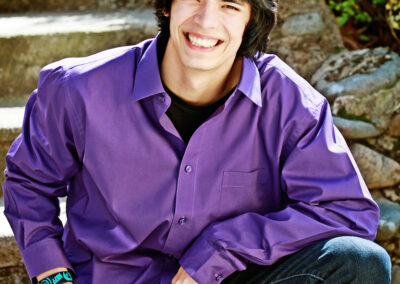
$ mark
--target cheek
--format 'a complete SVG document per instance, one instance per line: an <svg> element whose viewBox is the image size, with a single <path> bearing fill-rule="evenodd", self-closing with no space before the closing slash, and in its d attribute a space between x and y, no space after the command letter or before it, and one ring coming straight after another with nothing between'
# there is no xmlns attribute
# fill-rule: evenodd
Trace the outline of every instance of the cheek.
<svg viewBox="0 0 400 284"><path fill-rule="evenodd" d="M246 22L240 20L232 21L232 19L231 19L226 23L226 27L228 27L228 31L232 40L239 41L237 40L241 41L243 37L244 32L246 27Z"/></svg>

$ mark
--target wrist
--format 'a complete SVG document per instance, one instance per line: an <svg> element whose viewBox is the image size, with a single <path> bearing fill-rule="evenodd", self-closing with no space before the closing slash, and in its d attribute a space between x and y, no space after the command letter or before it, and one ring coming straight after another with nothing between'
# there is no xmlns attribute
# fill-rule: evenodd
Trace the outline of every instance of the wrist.
<svg viewBox="0 0 400 284"><path fill-rule="evenodd" d="M68 271L69 270L65 267L56 267L58 268L54 268L46 271L36 276L37 281L40 281L49 276L55 273L64 271Z"/></svg>
<svg viewBox="0 0 400 284"><path fill-rule="evenodd" d="M33 279L33 284L53 284L58 283L56 284L69 283L73 283L74 277L75 279L75 274L70 269L64 268L56 268L47 271L41 274L34 278Z"/></svg>

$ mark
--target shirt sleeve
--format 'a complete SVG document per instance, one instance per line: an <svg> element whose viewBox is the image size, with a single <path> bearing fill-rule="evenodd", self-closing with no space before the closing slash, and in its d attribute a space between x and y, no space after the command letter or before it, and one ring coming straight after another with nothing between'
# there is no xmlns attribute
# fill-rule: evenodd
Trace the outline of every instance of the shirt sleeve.
<svg viewBox="0 0 400 284"><path fill-rule="evenodd" d="M187 250L180 260L181 266L199 283L217 283L235 271L245 269L248 262L264 265L271 265L283 256L293 253L317 241L342 235L351 235L374 240L379 218L379 208L373 200L363 180L343 137L333 125L329 105L324 99L320 105L306 115L289 139L291 144L282 167L281 176L281 189L289 201L282 210L264 215L250 212L209 225Z"/></svg>
<svg viewBox="0 0 400 284"><path fill-rule="evenodd" d="M4 212L11 226L29 275L32 278L45 271L57 267L65 267L73 269L64 252L61 238L63 233L63 227L59 217L60 211L58 198L67 194L68 182L78 170L80 165L79 158L82 154L83 150L75 145L82 145L80 128L64 83L65 79L65 73L60 66L51 65L43 69L40 73L38 87L31 95L27 102L21 135L13 142L6 157L7 167L5 171L6 179L4 185L4 200L5 208Z"/></svg>

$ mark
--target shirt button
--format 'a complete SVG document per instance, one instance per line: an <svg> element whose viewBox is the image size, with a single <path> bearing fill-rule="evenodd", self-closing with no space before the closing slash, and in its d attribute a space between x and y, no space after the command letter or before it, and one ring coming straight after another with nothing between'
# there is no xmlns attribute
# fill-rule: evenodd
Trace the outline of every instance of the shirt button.
<svg viewBox="0 0 400 284"><path fill-rule="evenodd" d="M186 165L188 166L185 166L185 171L186 173L190 173L192 171L192 167L190 165Z"/></svg>
<svg viewBox="0 0 400 284"><path fill-rule="evenodd" d="M186 217L182 216L184 217L181 217L178 221L178 222L180 225L184 225L186 222Z"/></svg>
<svg viewBox="0 0 400 284"><path fill-rule="evenodd" d="M169 254L167 255L169 259L173 259L175 257L171 254Z"/></svg>
<svg viewBox="0 0 400 284"><path fill-rule="evenodd" d="M222 275L220 274L215 274L216 279L215 277L216 281L220 282L219 281L222 279Z"/></svg>

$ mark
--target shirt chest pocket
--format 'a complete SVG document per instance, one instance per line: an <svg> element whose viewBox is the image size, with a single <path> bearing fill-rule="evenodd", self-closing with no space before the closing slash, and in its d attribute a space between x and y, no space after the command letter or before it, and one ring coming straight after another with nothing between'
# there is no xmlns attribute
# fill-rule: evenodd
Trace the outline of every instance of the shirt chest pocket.
<svg viewBox="0 0 400 284"><path fill-rule="evenodd" d="M268 179L268 172L264 169L259 169L247 172L241 171L223 171L221 194L219 213L225 217L238 215L247 212L255 212L260 213L264 211L267 203Z"/></svg>

